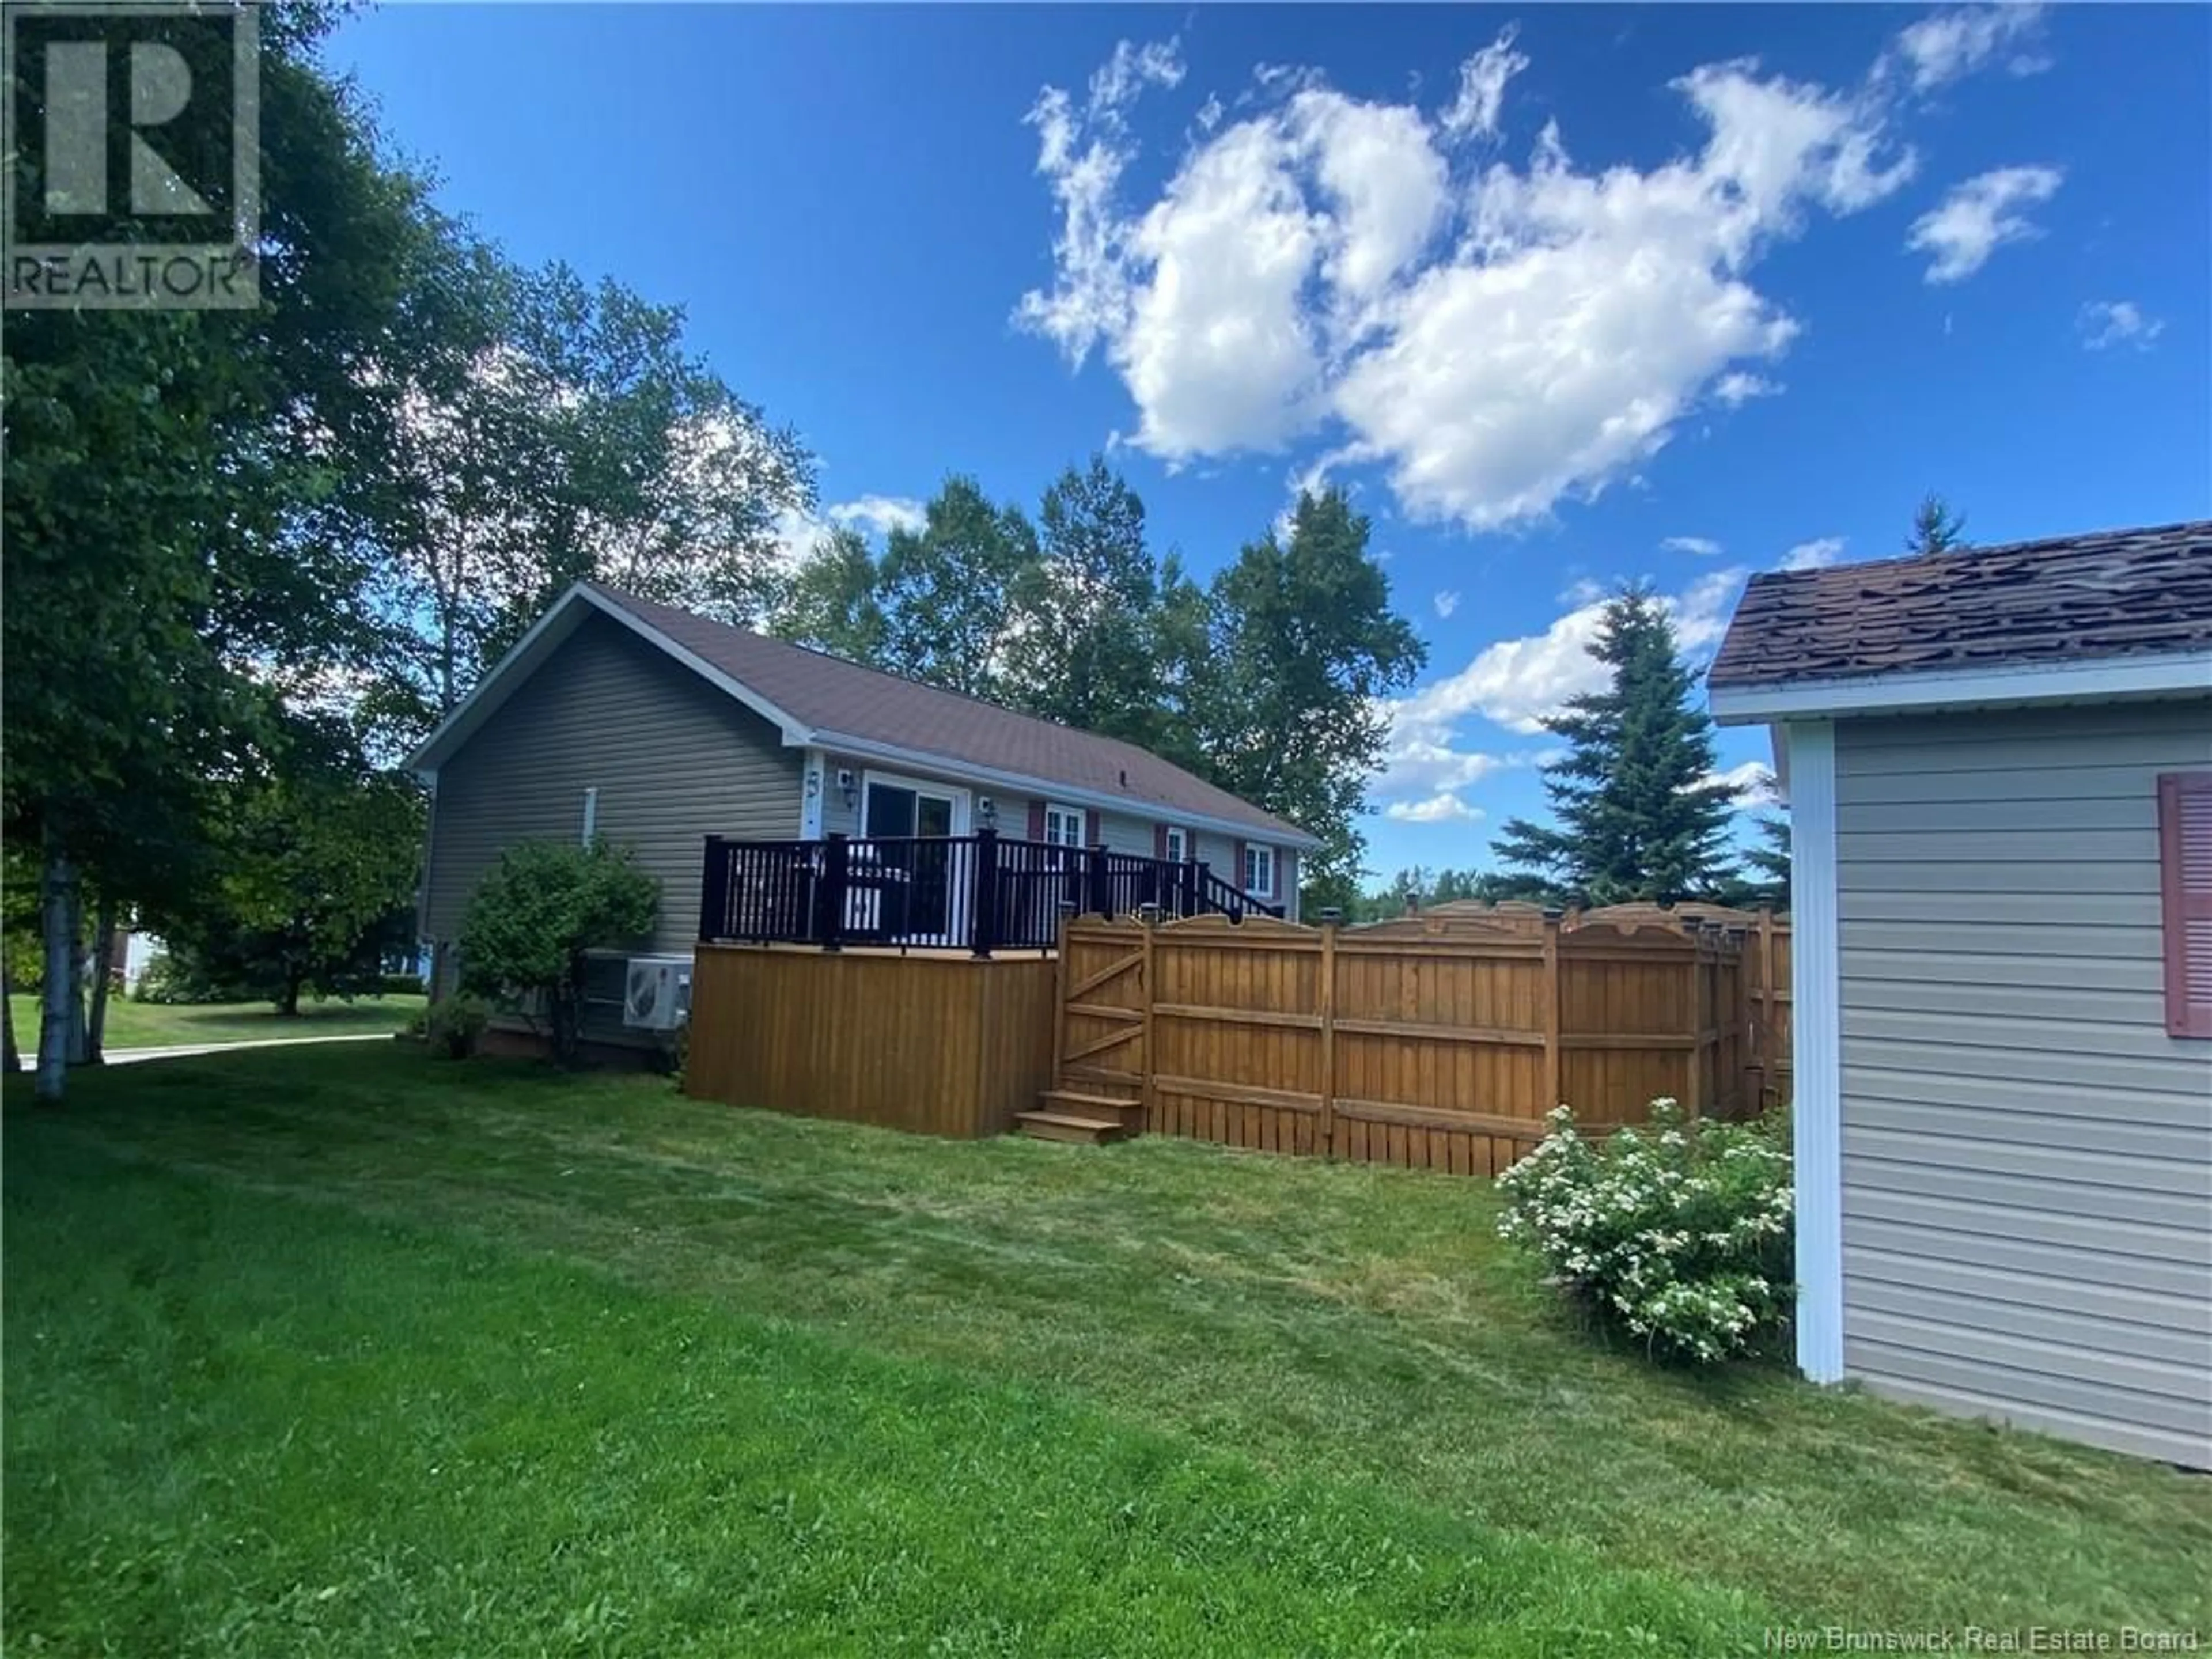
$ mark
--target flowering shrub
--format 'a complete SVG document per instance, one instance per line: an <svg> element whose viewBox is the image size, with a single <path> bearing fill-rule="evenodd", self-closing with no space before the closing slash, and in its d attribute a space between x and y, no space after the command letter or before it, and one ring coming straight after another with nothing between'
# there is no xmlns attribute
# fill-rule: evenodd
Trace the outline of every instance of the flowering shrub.
<svg viewBox="0 0 2212 1659"><path fill-rule="evenodd" d="M1658 1350L1708 1363L1745 1351L1788 1316L1791 1303L1793 1184L1790 1158L1774 1126L1686 1121L1676 1101L1653 1101L1648 1128L1624 1127L1601 1143L1583 1138L1565 1105L1549 1115L1550 1131L1537 1150L1498 1178L1509 1207L1498 1225L1501 1237L1532 1248L1561 1281Z"/></svg>

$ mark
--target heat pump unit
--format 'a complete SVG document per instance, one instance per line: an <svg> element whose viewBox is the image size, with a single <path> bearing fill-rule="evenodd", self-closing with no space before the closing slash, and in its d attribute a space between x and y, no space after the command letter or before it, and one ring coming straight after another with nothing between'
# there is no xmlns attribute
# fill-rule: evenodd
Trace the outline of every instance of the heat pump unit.
<svg viewBox="0 0 2212 1659"><path fill-rule="evenodd" d="M672 1030L684 1023L688 1015L692 962L689 958L678 956L633 957L628 960L623 1024L629 1028L654 1030Z"/></svg>

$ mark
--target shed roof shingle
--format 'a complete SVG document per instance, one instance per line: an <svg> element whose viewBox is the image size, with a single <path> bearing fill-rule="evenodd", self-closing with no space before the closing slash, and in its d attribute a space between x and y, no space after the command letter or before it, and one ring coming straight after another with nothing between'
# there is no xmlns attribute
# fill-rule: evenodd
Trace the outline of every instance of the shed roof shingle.
<svg viewBox="0 0 2212 1659"><path fill-rule="evenodd" d="M950 763L985 768L1127 800L1132 811L1156 817L1194 813L1306 842L1308 833L1133 744L1079 730L659 605L594 583L593 591L816 731L915 751Z"/></svg>
<svg viewBox="0 0 2212 1659"><path fill-rule="evenodd" d="M2212 520L2158 526L1754 577L1746 589L1708 678L1715 690L1899 674L2063 663L2094 659L2212 648Z"/></svg>

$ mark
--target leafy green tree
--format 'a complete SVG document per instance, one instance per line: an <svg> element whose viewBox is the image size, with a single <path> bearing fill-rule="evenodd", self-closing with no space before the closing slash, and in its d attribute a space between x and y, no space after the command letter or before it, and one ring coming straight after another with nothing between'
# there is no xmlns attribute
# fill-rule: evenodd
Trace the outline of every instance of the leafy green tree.
<svg viewBox="0 0 2212 1659"><path fill-rule="evenodd" d="M951 476L926 507L922 529L891 531L880 564L879 593L886 623L881 665L911 678L969 695L1006 697L1008 653L1022 625L1039 557L1036 532L1018 507L991 502L974 477Z"/></svg>
<svg viewBox="0 0 2212 1659"><path fill-rule="evenodd" d="M1348 907L1356 896L1364 843L1354 823L1388 738L1382 700L1408 684L1426 659L1426 649L1409 623L1391 608L1387 577L1367 550L1370 525L1341 490L1301 494L1286 541L1272 532L1247 546L1211 585L1204 656L1182 669L1188 688L1190 757L1216 784L1305 827L1323 842L1301 860L1302 905Z"/></svg>
<svg viewBox="0 0 2212 1659"><path fill-rule="evenodd" d="M323 70L314 54L331 13L292 3L263 8L261 305L232 312L33 312L11 317L5 337L7 490L0 504L7 734L5 834L39 860L46 988L37 1091L58 1101L67 1061L88 1053L82 973L88 904L112 925L116 908L190 883L217 780L264 768L277 710L319 677L366 658L370 638L353 603L363 568L341 525L355 505L352 483L379 441L383 406L361 367L404 321L397 304L422 243L424 191L418 179L382 161L356 94Z"/></svg>
<svg viewBox="0 0 2212 1659"><path fill-rule="evenodd" d="M1667 902L1717 892L1729 872L1724 850L1732 793L1728 785L1708 782L1715 764L1711 720L1694 698L1694 677L1680 659L1674 628L1663 603L1646 586L1626 587L1607 605L1593 654L1612 672L1607 690L1576 696L1545 727L1569 744L1565 757L1544 769L1545 787L1558 827L1515 818L1505 825L1492 850L1500 860L1540 880L1552 893L1599 905L1641 900Z"/></svg>
<svg viewBox="0 0 2212 1659"><path fill-rule="evenodd" d="M792 434L776 428L686 350L681 310L653 305L612 281L589 286L566 266L519 272L457 226L440 224L430 299L437 325L393 337L369 372L395 404L395 441L383 458L363 533L369 542L389 649L384 713L412 740L465 696L477 677L574 580L596 580L726 621L759 622L781 596L779 525L782 514L814 505L813 460Z"/></svg>
<svg viewBox="0 0 2212 1659"><path fill-rule="evenodd" d="M1041 562L1021 593L1024 623L1012 641L1010 675L1022 704L1030 712L1073 726L1146 744L1158 738L1164 720L1156 678L1159 571L1146 544L1144 502L1098 455L1084 470L1070 467L1045 491L1037 523Z"/></svg>
<svg viewBox="0 0 2212 1659"><path fill-rule="evenodd" d="M234 789L216 847L220 873L173 916L152 919L173 948L185 951L208 975L274 1002L280 1015L296 1015L303 992L347 997L378 986L389 957L412 954L414 884L419 866L423 813L419 791L405 778L346 766L334 757L307 764L289 763L274 776Z"/></svg>
<svg viewBox="0 0 2212 1659"><path fill-rule="evenodd" d="M589 950L629 945L650 933L659 906L659 883L636 866L631 854L601 839L588 848L555 842L526 842L507 849L471 896L459 939L463 990L520 1010L542 1011L550 1028L554 1053L563 1063L574 1062L579 1048L586 955Z"/></svg>
<svg viewBox="0 0 2212 1659"><path fill-rule="evenodd" d="M1905 551L1913 555L1939 554L1965 547L1965 519L1953 511L1942 495L1931 492L1923 497L1914 512L1911 531L1905 544Z"/></svg>
<svg viewBox="0 0 2212 1659"><path fill-rule="evenodd" d="M851 527L838 527L826 535L795 572L771 629L781 637L855 662L880 666L887 656L888 621L882 599L882 571L864 536Z"/></svg>

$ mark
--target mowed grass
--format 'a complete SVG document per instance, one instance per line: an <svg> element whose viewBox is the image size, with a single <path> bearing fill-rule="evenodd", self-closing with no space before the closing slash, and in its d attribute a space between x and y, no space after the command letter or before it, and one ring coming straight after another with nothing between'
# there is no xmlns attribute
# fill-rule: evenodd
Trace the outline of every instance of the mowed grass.
<svg viewBox="0 0 2212 1659"><path fill-rule="evenodd" d="M301 1037L397 1032L424 1008L426 999L418 995L361 997L351 1001L303 1000L297 1017L280 1017L268 1003L171 1006L140 1003L120 996L110 999L106 1013L105 1045L111 1049L258 1042ZM27 1060L38 1045L40 1010L37 996L20 994L9 998L10 1012L19 1045Z"/></svg>
<svg viewBox="0 0 2212 1659"><path fill-rule="evenodd" d="M1757 1623L1741 1600L1514 1539L1353 1484L1267 1474L1248 1461L1115 1420L1054 1391L867 1353L850 1345L477 1242L123 1165L76 1147L40 1147L9 1168L10 1261L7 1620L17 1650L188 1655L856 1652L1139 1654L1340 1652L1701 1650L1705 1632Z"/></svg>
<svg viewBox="0 0 2212 1659"><path fill-rule="evenodd" d="M1574 1326L1524 1262L1496 1243L1484 1183L1142 1140L1111 1149L940 1142L683 1101L657 1079L563 1078L519 1063L441 1066L409 1050L368 1046L212 1056L87 1076L62 1114L9 1114L6 1350L9 1627L71 1651L1757 1651L1767 1626L2212 1628L2212 1483L2130 1460L1807 1388L1776 1370L1669 1372Z"/></svg>

